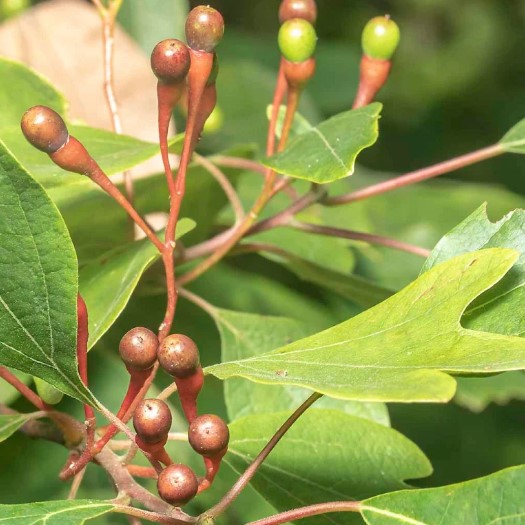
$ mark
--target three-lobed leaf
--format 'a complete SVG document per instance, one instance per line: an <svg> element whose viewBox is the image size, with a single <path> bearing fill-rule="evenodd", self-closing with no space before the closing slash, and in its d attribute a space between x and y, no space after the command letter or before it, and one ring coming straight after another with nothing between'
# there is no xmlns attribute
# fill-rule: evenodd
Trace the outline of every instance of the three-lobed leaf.
<svg viewBox="0 0 525 525"><path fill-rule="evenodd" d="M352 175L354 171L355 161L359 153L376 142L378 135L378 124L379 116L382 106L378 103L373 103L368 106L355 110L344 112L331 118L308 131L297 136L290 142L284 151L262 161L265 165L284 175L307 180L321 184L325 184Z"/></svg>
<svg viewBox="0 0 525 525"><path fill-rule="evenodd" d="M76 340L77 262L75 252L65 225L58 211L44 191L15 160L1 143L0 145L0 272L0 363L43 379L65 393L83 402L97 404L92 395L84 386L78 374L76 355Z"/></svg>
<svg viewBox="0 0 525 525"><path fill-rule="evenodd" d="M469 525L522 525L525 521L525 467L521 466L504 470L480 479L438 488L404 491L381 495L364 501L361 506L361 512L368 525L454 525L458 524Z"/></svg>
<svg viewBox="0 0 525 525"><path fill-rule="evenodd" d="M433 471L429 461L416 445L396 431L373 422L335 410L319 409L313 406L292 427L278 444L262 465L252 481L252 485L278 510L283 511L310 504L338 500L359 500L369 496L408 487L403 481L428 476ZM231 437L226 462L238 472L243 472L289 415L290 411L244 417L230 425ZM322 524L335 523L341 524L356 523L348 514L331 514L313 519L312 523Z"/></svg>
<svg viewBox="0 0 525 525"><path fill-rule="evenodd" d="M262 383L298 385L338 398L358 400L411 402L418 401L448 401L454 394L456 383L449 374L484 374L525 368L525 342L519 338L464 329L460 323L461 315L473 300L500 280L514 264L519 255L512 249L488 249L457 257L432 269L396 295L373 308L339 325L268 353L250 358L212 366L206 370L221 379L238 376Z"/></svg>

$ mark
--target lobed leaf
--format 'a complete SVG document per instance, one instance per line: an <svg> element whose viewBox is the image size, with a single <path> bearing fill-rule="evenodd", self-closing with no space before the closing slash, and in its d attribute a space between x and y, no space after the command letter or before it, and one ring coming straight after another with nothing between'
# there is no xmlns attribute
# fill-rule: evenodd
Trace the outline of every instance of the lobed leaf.
<svg viewBox="0 0 525 525"><path fill-rule="evenodd" d="M312 332L312 326L284 317L266 316L216 309L213 317L220 332L223 361L231 361L235 359L243 359L255 356L305 336ZM288 386L279 387L259 384L238 379L233 379L226 382L224 388L225 400L230 420L235 420L248 415L259 414L297 408L305 398L305 389ZM316 407L332 408L388 426L389 422L388 410L383 403L364 403L323 398L316 402Z"/></svg>
<svg viewBox="0 0 525 525"><path fill-rule="evenodd" d="M396 431L373 422L334 410L310 408L290 429L261 466L251 483L277 510L282 511L297 507L328 501L361 499L387 491L407 487L403 480L420 478L430 475L432 468L427 458L415 444ZM289 415L289 411L270 414L256 415L238 420L230 425L231 437L226 462L239 473L243 472ZM355 523L359 516L351 517L347 514L331 515L314 518L311 523L322 524L335 523L342 524Z"/></svg>
<svg viewBox="0 0 525 525"><path fill-rule="evenodd" d="M65 225L58 211L44 191L15 160L1 142L0 144L0 363L40 378L67 394L83 402L96 404L94 397L84 386L78 374L76 355L76 332L77 262L75 252Z"/></svg>
<svg viewBox="0 0 525 525"><path fill-rule="evenodd" d="M375 497L364 501L361 507L361 512L368 525L497 525L523 525L525 521L525 499L523 495L525 488L525 467L521 466L504 470L486 477L463 483L437 488L396 492Z"/></svg>
<svg viewBox="0 0 525 525"><path fill-rule="evenodd" d="M284 175L307 180L321 184L328 183L352 175L354 171L355 161L359 153L376 142L378 135L378 124L379 114L382 108L381 104L373 103L368 106L355 110L345 112L331 118L308 131L297 136L292 140L284 151L262 161L267 166Z"/></svg>
<svg viewBox="0 0 525 525"><path fill-rule="evenodd" d="M519 338L469 330L461 326L460 319L467 306L477 297L501 279L514 264L519 255L512 249L489 249L457 257L432 269L403 290L377 306L339 325L268 353L249 358L216 365L206 371L222 379L238 376L262 383L301 386L338 398L358 400L411 402L434 401L448 401L455 392L455 380L447 374L484 374L525 368L525 342Z"/></svg>

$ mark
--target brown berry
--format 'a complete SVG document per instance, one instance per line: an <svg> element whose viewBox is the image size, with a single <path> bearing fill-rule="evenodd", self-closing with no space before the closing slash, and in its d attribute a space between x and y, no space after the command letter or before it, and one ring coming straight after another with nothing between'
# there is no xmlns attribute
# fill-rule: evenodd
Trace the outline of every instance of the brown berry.
<svg viewBox="0 0 525 525"><path fill-rule="evenodd" d="M172 421L172 416L169 407L164 401L157 399L145 399L137 407L134 413L133 420L133 425L138 435L143 442L151 444L159 443L165 439L171 427Z"/></svg>
<svg viewBox="0 0 525 525"><path fill-rule="evenodd" d="M189 47L196 51L213 52L222 39L224 32L224 21L220 12L209 6L205 6L201 5L194 8L189 14L187 18L185 27L186 37Z"/></svg>
<svg viewBox="0 0 525 525"><path fill-rule="evenodd" d="M174 377L181 378L185 378L194 374L200 365L200 361L198 349L194 341L185 335L179 334L173 334L166 337L159 346L157 356L161 367L167 372Z"/></svg>
<svg viewBox="0 0 525 525"><path fill-rule="evenodd" d="M119 352L124 363L131 369L141 371L150 369L154 364L157 358L157 351L159 344L157 336L149 329L142 327L136 327L127 332L120 341L119 348Z"/></svg>
<svg viewBox="0 0 525 525"><path fill-rule="evenodd" d="M28 141L36 148L49 154L57 151L68 141L69 135L66 125L60 115L49 107L39 105L31 108L26 111L22 117L21 122L21 128L24 135Z"/></svg>
<svg viewBox="0 0 525 525"><path fill-rule="evenodd" d="M196 452L204 456L210 457L220 453L224 453L227 448L229 440L229 429L225 422L219 416L209 414L200 416L193 420L189 428L188 433L189 443Z"/></svg>
<svg viewBox="0 0 525 525"><path fill-rule="evenodd" d="M167 39L158 43L153 50L151 57L151 67L153 72L160 81L168 84L181 82L187 76L191 62L190 54L187 45L176 39Z"/></svg>
<svg viewBox="0 0 525 525"><path fill-rule="evenodd" d="M316 22L317 16L317 8L315 0L283 0L279 9L279 19L281 24L289 20L296 18L304 19L313 24Z"/></svg>
<svg viewBox="0 0 525 525"><path fill-rule="evenodd" d="M159 495L163 500L175 506L180 506L188 502L196 496L198 489L198 481L196 476L192 469L187 466L180 464L172 464L162 471L159 476L157 482L157 487Z"/></svg>

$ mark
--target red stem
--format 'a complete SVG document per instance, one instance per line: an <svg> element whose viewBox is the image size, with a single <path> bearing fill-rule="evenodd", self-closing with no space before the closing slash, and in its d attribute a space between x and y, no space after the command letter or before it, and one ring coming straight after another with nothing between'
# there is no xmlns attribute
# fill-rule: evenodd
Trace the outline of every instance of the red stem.
<svg viewBox="0 0 525 525"><path fill-rule="evenodd" d="M166 84L159 81L157 85L158 113L158 128L160 149L171 200L175 200L175 182L171 168L169 159L168 136L169 127L173 110L180 99L184 89L184 83L170 84Z"/></svg>
<svg viewBox="0 0 525 525"><path fill-rule="evenodd" d="M347 194L325 199L322 203L329 206L334 206L341 205L362 200L391 191L398 189L402 187L427 180L462 168L497 156L506 152L500 144L496 144L486 148L428 167L408 173L402 176L391 179Z"/></svg>
<svg viewBox="0 0 525 525"><path fill-rule="evenodd" d="M267 138L267 144L266 155L270 156L275 153L276 135L275 130L276 130L281 104L287 92L287 84L284 72L284 59L281 58L276 87L274 93L271 116L269 126L269 132Z"/></svg>
<svg viewBox="0 0 525 525"><path fill-rule="evenodd" d="M151 229L133 207L131 204L104 172L79 141L70 135L65 145L55 152L49 155L53 162L65 170L88 176L116 201L128 214L134 221L144 232L155 246L162 252L164 246Z"/></svg>
<svg viewBox="0 0 525 525"><path fill-rule="evenodd" d="M335 502L317 504L296 509L285 512L249 523L246 525L280 525L301 519L324 514L339 512L360 512L361 502L355 501L341 501Z"/></svg>
<svg viewBox="0 0 525 525"><path fill-rule="evenodd" d="M82 381L86 388L88 388L88 366L87 362L88 346L89 333L88 328L88 314L87 307L79 292L77 295L77 357L79 374ZM84 404L84 410L86 422L95 421L95 414L93 409L89 404ZM94 434L94 427L92 424L88 424L88 438L92 438Z"/></svg>
<svg viewBox="0 0 525 525"><path fill-rule="evenodd" d="M156 471L154 468L150 467L143 466L131 464L126 466L127 470L132 476L137 477L153 479L157 479L158 476Z"/></svg>
<svg viewBox="0 0 525 525"><path fill-rule="evenodd" d="M6 368L0 365L0 377L2 378L14 387L22 395L39 410L44 411L48 411L52 409L34 392L26 385L22 382L13 374Z"/></svg>
<svg viewBox="0 0 525 525"><path fill-rule="evenodd" d="M202 368L200 366L193 375L186 378L174 378L182 408L186 418L190 424L198 416L197 403L197 399L204 383L204 376Z"/></svg>

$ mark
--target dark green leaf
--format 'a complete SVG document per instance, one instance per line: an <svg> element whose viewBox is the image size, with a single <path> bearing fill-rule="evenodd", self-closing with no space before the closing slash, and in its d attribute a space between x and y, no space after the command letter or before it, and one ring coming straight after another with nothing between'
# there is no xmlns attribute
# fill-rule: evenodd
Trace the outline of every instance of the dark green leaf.
<svg viewBox="0 0 525 525"><path fill-rule="evenodd" d="M81 269L79 276L79 288L88 308L89 316L89 348L93 347L102 336L111 326L124 309L140 279L143 273L160 255L157 249L147 238L124 247L115 249ZM195 223L189 219L181 219L177 225L177 240L195 227Z"/></svg>
<svg viewBox="0 0 525 525"><path fill-rule="evenodd" d="M353 174L357 155L364 149L374 144L378 135L378 119L382 106L377 102L363 108L342 113L333 117L306 133L300 135L290 142L285 151L265 160L264 164L285 175L323 184L335 181Z"/></svg>
<svg viewBox="0 0 525 525"><path fill-rule="evenodd" d="M358 499L408 486L402 481L429 476L432 470L430 463L416 445L397 432L381 425L334 410L310 408L293 426L264 462L252 482L253 486L280 511L320 502L339 500ZM225 459L237 472L242 472L261 450L277 429L289 415L289 411L243 418L230 425L231 437L228 454ZM345 514L318 517L315 523L356 523Z"/></svg>
<svg viewBox="0 0 525 525"><path fill-rule="evenodd" d="M215 309L213 317L221 334L222 361L231 361L249 358L272 350L310 334L312 327L294 320L282 317L273 317ZM297 408L305 398L305 390L297 387L279 387L259 384L238 379L233 379L225 383L225 399L230 420L235 420L244 416ZM343 401L324 398L316 403L316 407L321 407L337 409L353 415L366 418L388 426L389 422L388 413L385 405L380 403L366 403Z"/></svg>
<svg viewBox="0 0 525 525"><path fill-rule="evenodd" d="M523 495L525 488L525 466L507 469L486 477L463 483L432 489L404 491L378 496L363 502L361 512L369 525L446 525L450 524L479 525L493 525L497 524L518 525L525 523L525 499Z"/></svg>
<svg viewBox="0 0 525 525"><path fill-rule="evenodd" d="M484 374L525 368L525 343L519 338L462 329L459 320L464 310L474 299L501 279L516 261L517 252L506 249L489 249L461 256L435 267L399 293L377 306L337 326L269 353L251 358L218 365L208 368L208 372L222 379L238 376L260 382L302 386L338 398L375 401L447 401L454 395L455 381L446 373L465 374Z"/></svg>
<svg viewBox="0 0 525 525"><path fill-rule="evenodd" d="M34 181L9 154L0 143L0 234L2 250L0 256L2 263L0 267L0 326L1 338L0 363L41 378L65 393L90 404L96 403L92 395L83 385L78 374L76 356L76 331L77 263L73 246L62 218L39 184Z"/></svg>
<svg viewBox="0 0 525 525"><path fill-rule="evenodd" d="M0 505L0 510L1 520L8 525L83 525L86 520L92 519L112 511L115 506L109 502L88 500L68 500L66 501L52 501L12 505Z"/></svg>

